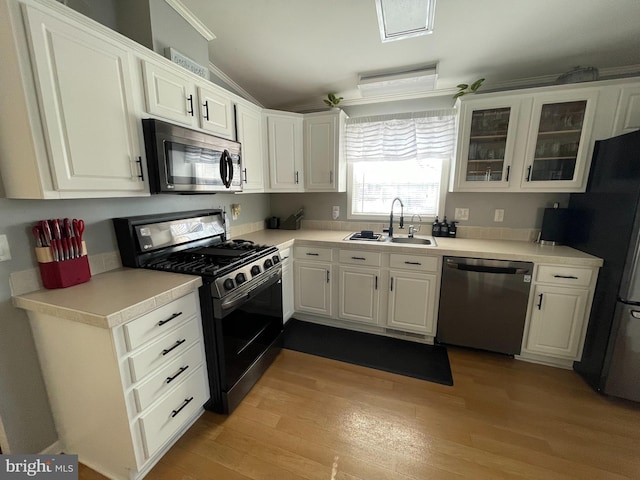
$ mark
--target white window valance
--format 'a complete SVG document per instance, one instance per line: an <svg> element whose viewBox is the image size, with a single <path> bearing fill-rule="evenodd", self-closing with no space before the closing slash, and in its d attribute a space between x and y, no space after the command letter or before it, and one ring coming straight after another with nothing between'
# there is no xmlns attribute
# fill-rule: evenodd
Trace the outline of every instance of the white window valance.
<svg viewBox="0 0 640 480"><path fill-rule="evenodd" d="M409 114L354 118L347 121L346 130L346 154L348 162L369 161L386 161L431 158L429 159L447 159L452 155L455 138L455 111L451 109L415 113Z"/></svg>

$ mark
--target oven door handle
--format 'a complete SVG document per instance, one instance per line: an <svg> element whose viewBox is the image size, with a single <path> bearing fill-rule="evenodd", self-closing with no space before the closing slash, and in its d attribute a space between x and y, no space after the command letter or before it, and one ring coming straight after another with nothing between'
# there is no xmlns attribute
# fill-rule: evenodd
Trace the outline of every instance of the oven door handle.
<svg viewBox="0 0 640 480"><path fill-rule="evenodd" d="M281 279L281 266L269 276L254 285L249 289L232 296L221 302L221 306L222 310L229 310L244 302L252 296L266 289Z"/></svg>

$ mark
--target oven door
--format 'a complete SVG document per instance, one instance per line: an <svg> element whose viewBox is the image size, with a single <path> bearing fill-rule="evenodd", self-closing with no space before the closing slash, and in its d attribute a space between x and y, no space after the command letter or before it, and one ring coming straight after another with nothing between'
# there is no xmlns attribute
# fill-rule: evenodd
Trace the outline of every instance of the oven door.
<svg viewBox="0 0 640 480"><path fill-rule="evenodd" d="M213 410L230 413L244 397L277 355L281 347L283 324L282 291L281 269L279 265L258 285L246 290L234 292L230 299L213 299L215 342L208 338L205 327L205 348L216 345L215 355L208 354L208 358L215 361L216 365L209 364L210 372L210 384L212 391ZM212 379L212 372L217 377Z"/></svg>

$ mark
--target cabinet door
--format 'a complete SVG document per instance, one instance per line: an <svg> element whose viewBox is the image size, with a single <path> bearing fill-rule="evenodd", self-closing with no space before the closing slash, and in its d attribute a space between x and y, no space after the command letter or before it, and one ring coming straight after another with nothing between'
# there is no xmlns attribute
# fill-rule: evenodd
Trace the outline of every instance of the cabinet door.
<svg viewBox="0 0 640 480"><path fill-rule="evenodd" d="M200 117L200 124L201 128L210 132L215 135L232 140L236 139L235 131L234 114L233 104L231 99L224 91L220 91L211 87L205 87L199 86L198 93Z"/></svg>
<svg viewBox="0 0 640 480"><path fill-rule="evenodd" d="M144 83L148 113L191 127L195 126L195 112L197 108L197 102L193 85L190 80L169 69L150 62L143 61Z"/></svg>
<svg viewBox="0 0 640 480"><path fill-rule="evenodd" d="M589 293L588 289L579 289L540 285L536 284L530 306L531 313L526 342L526 349L532 352L563 358L577 359L583 326L584 326L586 309Z"/></svg>
<svg viewBox="0 0 640 480"><path fill-rule="evenodd" d="M294 265L295 299L295 310L325 316L331 316L331 264L320 262L302 262L296 261Z"/></svg>
<svg viewBox="0 0 640 480"><path fill-rule="evenodd" d="M640 129L640 86L628 86L622 88L621 94L617 109L613 132L613 136L624 134Z"/></svg>
<svg viewBox="0 0 640 480"><path fill-rule="evenodd" d="M508 188L512 172L516 128L520 105L520 101L516 99L509 99L503 100L493 99L463 103L459 120L459 137L456 158L456 169L454 183L454 190L461 191L499 190Z"/></svg>
<svg viewBox="0 0 640 480"><path fill-rule="evenodd" d="M343 319L377 325L379 321L378 309L379 301L379 288L380 270L372 268L339 266L339 317Z"/></svg>
<svg viewBox="0 0 640 480"><path fill-rule="evenodd" d="M390 327L402 330L418 332L430 335L435 335L435 323L437 276L433 274L422 274L391 269L390 274L388 317L387 323Z"/></svg>
<svg viewBox="0 0 640 480"><path fill-rule="evenodd" d="M283 310L284 324L294 315L294 274L292 266L292 259L288 257L290 249L282 252L282 280Z"/></svg>
<svg viewBox="0 0 640 480"><path fill-rule="evenodd" d="M236 110L237 134L238 140L241 144L242 154L242 161L244 168L243 173L243 192L260 192L264 191L263 157L262 124L262 117L260 108L252 108L238 103Z"/></svg>
<svg viewBox="0 0 640 480"><path fill-rule="evenodd" d="M563 93L536 95L533 101L532 119L527 144L521 190L547 189L550 187L561 188L565 190L580 189L587 171L586 166L588 162L592 145L591 136L597 93L596 91L585 92Z"/></svg>
<svg viewBox="0 0 640 480"><path fill-rule="evenodd" d="M302 162L303 151L302 146L302 118L296 114L283 115L267 115L268 147L270 186L272 191L291 192L304 191L303 184L304 180Z"/></svg>
<svg viewBox="0 0 640 480"><path fill-rule="evenodd" d="M33 55L32 59L36 73L55 189L61 191L126 191L133 192L146 190L142 180L139 118L135 109L129 53L126 49L59 20L29 6L24 6Z"/></svg>
<svg viewBox="0 0 640 480"><path fill-rule="evenodd" d="M322 191L326 192L337 191L338 159L339 152L337 135L339 119L334 113L318 116L314 116L304 119L304 141L305 153L304 157L305 169L305 191Z"/></svg>

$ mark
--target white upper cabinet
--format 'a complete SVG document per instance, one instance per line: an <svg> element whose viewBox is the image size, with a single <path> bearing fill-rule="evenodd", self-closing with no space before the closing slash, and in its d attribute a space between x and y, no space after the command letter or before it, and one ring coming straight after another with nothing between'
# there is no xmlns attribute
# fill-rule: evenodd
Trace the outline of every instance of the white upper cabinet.
<svg viewBox="0 0 640 480"><path fill-rule="evenodd" d="M592 148L589 148L598 92L594 90L582 90L574 92L563 92L534 95L532 112L525 155L525 163L520 188L527 191L575 191L584 190Z"/></svg>
<svg viewBox="0 0 640 480"><path fill-rule="evenodd" d="M340 110L336 111L308 114L304 115L304 149L305 191L328 192L346 192L346 163L344 153L344 135L346 114Z"/></svg>
<svg viewBox="0 0 640 480"><path fill-rule="evenodd" d="M241 144L243 167L242 177L243 185L243 192L264 192L264 159L263 134L262 109L249 104L239 103L236 107L237 139Z"/></svg>
<svg viewBox="0 0 640 480"><path fill-rule="evenodd" d="M640 85L636 84L623 87L622 89L617 108L613 134L614 136L629 133L633 131L640 130Z"/></svg>
<svg viewBox="0 0 640 480"><path fill-rule="evenodd" d="M303 115L292 113L270 110L264 110L263 113L266 119L269 180L269 191L276 192L304 192L303 145Z"/></svg>
<svg viewBox="0 0 640 480"><path fill-rule="evenodd" d="M30 3L21 6L15 2L3 2L0 14L5 40L15 45L4 45L0 54L1 69L0 82L12 98L4 100L0 108L0 161L6 194L10 198L69 198L148 195L148 187L144 181L142 137L139 112L135 109L139 98L133 82L131 52L118 42L60 14L57 7L48 8ZM23 24L20 15L24 18L25 32L19 26Z"/></svg>
<svg viewBox="0 0 640 480"><path fill-rule="evenodd" d="M142 60L147 110L151 114L167 120L193 128L200 128L220 137L235 140L235 126L233 114L233 103L230 94L223 89L204 81L200 82L193 78L185 71L181 71L181 67L170 65L169 66L147 60Z"/></svg>
<svg viewBox="0 0 640 480"><path fill-rule="evenodd" d="M458 141L450 190L476 192L481 191L578 192L585 191L591 157L595 140L594 129L600 88L594 86L590 87L570 88L543 88L521 92L492 93L463 97L459 100Z"/></svg>

